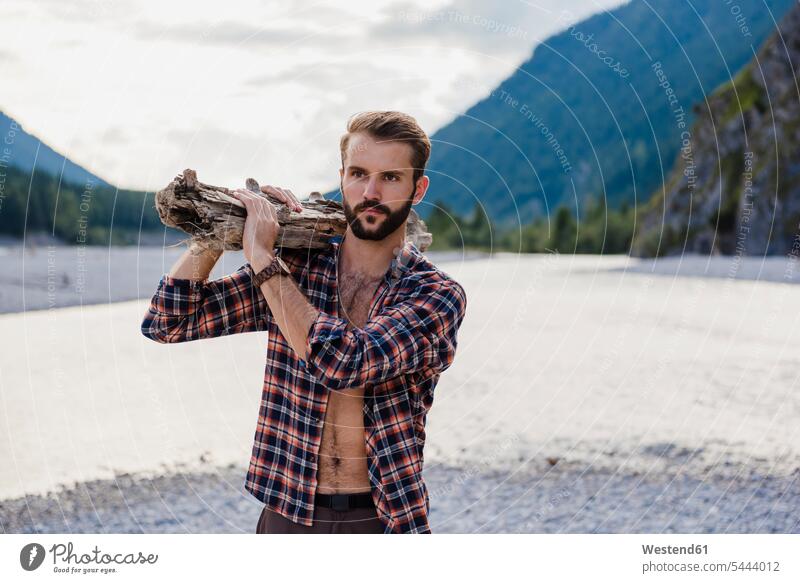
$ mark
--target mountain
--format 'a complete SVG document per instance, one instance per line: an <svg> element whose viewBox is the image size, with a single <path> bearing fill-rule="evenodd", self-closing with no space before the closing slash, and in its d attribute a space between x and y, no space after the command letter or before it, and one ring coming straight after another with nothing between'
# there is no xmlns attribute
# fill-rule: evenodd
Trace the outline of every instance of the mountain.
<svg viewBox="0 0 800 583"><path fill-rule="evenodd" d="M18 122L0 112L0 234L35 240L54 236L65 242L103 245L114 244L137 244L143 241L158 241L154 234L159 232L163 241L165 232L153 204L153 193L118 189L55 151L35 137L27 133ZM175 231L167 228L166 239L171 241L175 240Z"/></svg>
<svg viewBox="0 0 800 583"><path fill-rule="evenodd" d="M84 184L90 180L96 185L111 186L110 184L73 162L63 155L55 151L39 139L27 133L20 123L0 111L0 135L4 138L0 148L0 163L4 167L10 166L29 173L35 171L59 177L64 181L76 184Z"/></svg>
<svg viewBox="0 0 800 583"><path fill-rule="evenodd" d="M634 254L650 256L690 252L739 255L792 254L796 257L800 248L800 66L800 5L795 5L754 57L731 81L720 87L709 96L707 104L697 106L687 146L678 157L664 189L658 190L643 212L633 250Z"/></svg>
<svg viewBox="0 0 800 583"><path fill-rule="evenodd" d="M432 182L424 203L416 208L425 219L436 205L442 205L464 217L479 203L497 226L513 226L543 215L552 215L558 206L565 203L581 212L588 199L604 198L612 209L624 201L631 205L644 202L664 178L665 166L679 152L681 131L673 110L678 106L685 110L687 124L692 121L692 105L742 67L794 1L790 0L737 0L736 4L712 0L634 0L620 8L588 18L543 41L517 71L467 111L432 135L433 148L428 170ZM327 195L336 199L338 191Z"/></svg>

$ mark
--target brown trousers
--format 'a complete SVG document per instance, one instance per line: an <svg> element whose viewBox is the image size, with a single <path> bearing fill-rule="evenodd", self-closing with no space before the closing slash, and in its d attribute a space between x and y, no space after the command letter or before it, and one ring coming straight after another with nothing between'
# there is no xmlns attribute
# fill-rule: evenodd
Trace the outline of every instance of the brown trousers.
<svg viewBox="0 0 800 583"><path fill-rule="evenodd" d="M307 526L296 523L271 510L264 506L256 530L256 534L288 534L307 533L330 534L384 534L384 524L379 520L376 508L356 508L345 511L337 511L329 508L318 506L314 508L313 526Z"/></svg>

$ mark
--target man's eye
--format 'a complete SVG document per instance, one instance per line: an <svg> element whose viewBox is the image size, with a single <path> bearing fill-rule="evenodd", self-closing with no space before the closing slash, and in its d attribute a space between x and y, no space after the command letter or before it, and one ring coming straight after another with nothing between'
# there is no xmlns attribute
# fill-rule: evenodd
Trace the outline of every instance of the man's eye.
<svg viewBox="0 0 800 583"><path fill-rule="evenodd" d="M355 176L358 175L362 175L363 173L361 171L357 170L353 170L352 172L351 170L351 175Z"/></svg>
<svg viewBox="0 0 800 583"><path fill-rule="evenodd" d="M395 181L399 179L398 178L396 175L387 175L386 178L391 181Z"/></svg>

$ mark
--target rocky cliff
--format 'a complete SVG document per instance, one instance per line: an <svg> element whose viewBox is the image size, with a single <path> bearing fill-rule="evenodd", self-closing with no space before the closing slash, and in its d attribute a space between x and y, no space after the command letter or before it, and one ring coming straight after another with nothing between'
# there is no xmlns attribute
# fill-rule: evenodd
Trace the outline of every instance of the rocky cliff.
<svg viewBox="0 0 800 583"><path fill-rule="evenodd" d="M637 219L639 226L632 253L640 256L673 255L682 253L762 255L800 252L800 101L800 5L796 4L752 59L732 80L709 95L706 102L695 106L695 123L682 134L681 151L662 188L654 194Z"/></svg>

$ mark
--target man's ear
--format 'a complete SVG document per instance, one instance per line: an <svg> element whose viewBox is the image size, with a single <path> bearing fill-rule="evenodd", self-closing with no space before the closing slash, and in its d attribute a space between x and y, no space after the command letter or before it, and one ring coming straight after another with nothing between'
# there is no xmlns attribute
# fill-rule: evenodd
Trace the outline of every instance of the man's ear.
<svg viewBox="0 0 800 583"><path fill-rule="evenodd" d="M415 193L412 205L418 204L424 197L428 188L430 183L430 179L427 175L423 175L417 180Z"/></svg>
<svg viewBox="0 0 800 583"><path fill-rule="evenodd" d="M342 166L339 170L340 177L340 181L343 177L344 171L344 169Z"/></svg>

